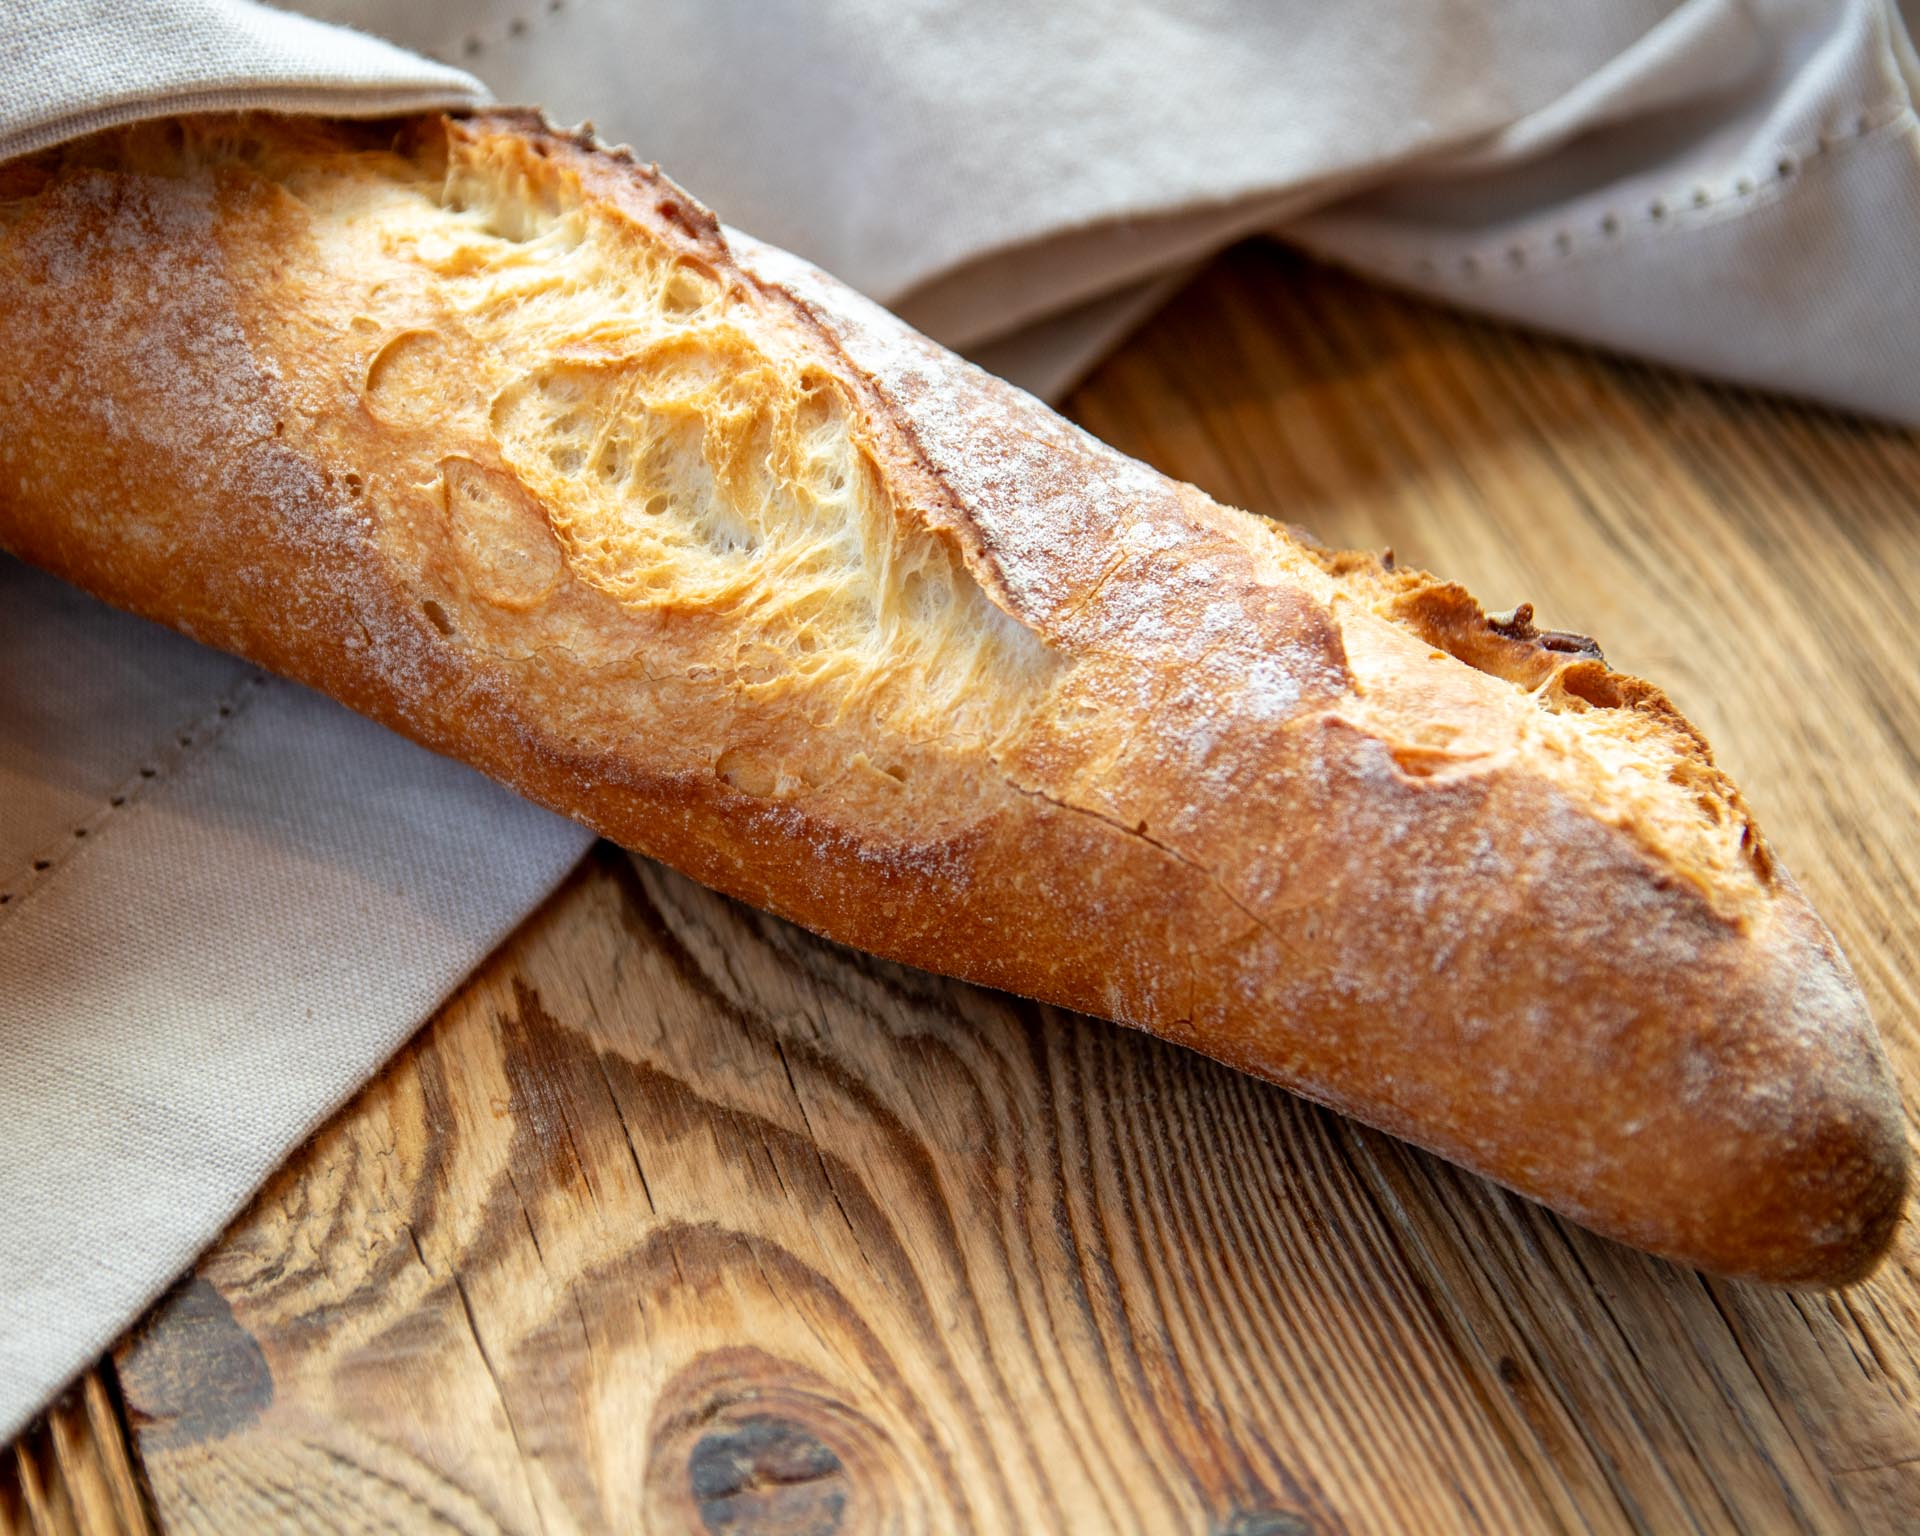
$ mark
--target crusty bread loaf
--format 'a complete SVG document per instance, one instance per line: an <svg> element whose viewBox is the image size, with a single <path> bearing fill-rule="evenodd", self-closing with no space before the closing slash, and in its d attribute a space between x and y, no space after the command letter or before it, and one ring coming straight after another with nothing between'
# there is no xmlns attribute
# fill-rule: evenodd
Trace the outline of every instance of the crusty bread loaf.
<svg viewBox="0 0 1920 1536"><path fill-rule="evenodd" d="M1875 1034L1843 958L1767 848L1701 739L1653 687L1610 671L1590 643L1484 613L1462 589L1370 557L1329 553L1123 457L789 256L729 232L658 172L518 113L369 125L205 117L111 132L0 170L0 544L116 602L305 682L698 879L862 949L1151 1029L1404 1136L1624 1240L1708 1269L1780 1282L1846 1282L1871 1268L1899 1218L1906 1176L1904 1126Z"/></svg>

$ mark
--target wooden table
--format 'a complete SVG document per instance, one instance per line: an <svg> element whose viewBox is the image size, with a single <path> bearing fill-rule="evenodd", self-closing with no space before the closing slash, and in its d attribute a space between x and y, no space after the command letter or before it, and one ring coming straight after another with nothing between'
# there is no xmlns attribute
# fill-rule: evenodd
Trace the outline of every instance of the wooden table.
<svg viewBox="0 0 1920 1536"><path fill-rule="evenodd" d="M1209 1062L1114 1027L865 960L604 846L396 1059L280 1172L204 1261L12 1454L0 1478L0 1528L678 1530L724 1533L1138 1531L1253 1536L1445 1530L1920 1529L1920 1247L1910 1223L1879 1276L1845 1295L1790 1295L1704 1279L1590 1236L1468 1175ZM1856 963L1913 1105L1920 1103L1915 987L1920 838L1920 443L1914 436L1612 362L1393 297L1264 245L1224 258L1070 400L1095 432L1226 499L1466 580L1493 608L1533 599L1546 623L1600 635L1616 664L1659 680L1705 728Z"/></svg>

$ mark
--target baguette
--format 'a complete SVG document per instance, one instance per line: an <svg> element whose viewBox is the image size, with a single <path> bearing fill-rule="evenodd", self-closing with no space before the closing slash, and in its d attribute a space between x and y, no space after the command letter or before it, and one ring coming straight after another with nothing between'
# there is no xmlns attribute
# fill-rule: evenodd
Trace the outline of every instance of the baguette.
<svg viewBox="0 0 1920 1536"><path fill-rule="evenodd" d="M1887 1065L1852 974L1698 735L1654 687L1610 670L1593 643L1485 613L1463 589L1371 556L1330 552L1127 459L794 258L728 230L659 172L520 111L370 124L216 115L116 130L0 167L0 545L116 603L305 683L698 880L860 949L1149 1029L1424 1146L1613 1237L1700 1268L1784 1284L1852 1282L1877 1262L1903 1209L1907 1143Z"/></svg>

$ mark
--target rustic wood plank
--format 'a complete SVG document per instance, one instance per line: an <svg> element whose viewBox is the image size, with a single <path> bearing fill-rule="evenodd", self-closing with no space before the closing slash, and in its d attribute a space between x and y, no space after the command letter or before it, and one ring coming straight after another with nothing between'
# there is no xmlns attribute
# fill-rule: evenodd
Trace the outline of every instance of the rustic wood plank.
<svg viewBox="0 0 1920 1536"><path fill-rule="evenodd" d="M0 1466L0 1536L144 1536L153 1529L144 1493L139 1483L127 1429L115 1399L110 1361L74 1383L14 1444Z"/></svg>
<svg viewBox="0 0 1920 1536"><path fill-rule="evenodd" d="M855 1529L1269 1528L1405 1527L1435 1487L1495 1510L1533 1503L1427 1302L1337 1151L1338 1122L1159 1043L863 960L609 852L535 922L260 1203L120 1361L159 1501L170 1517L282 1518L281 1487L311 1487L315 1524L383 1522L409 1513L479 1527L784 1529L795 1520ZM1349 1389L1354 1357L1369 1361L1370 1391ZM1232 1146L1236 1168L1207 1167L1218 1144Z"/></svg>
<svg viewBox="0 0 1920 1536"><path fill-rule="evenodd" d="M1714 1283L1592 1237L1423 1155L1145 1037L864 960L605 849L284 1172L117 1356L162 1523L198 1529L306 1528L1203 1531L1898 1529L1920 1508L1920 1250L1910 1223L1877 1279L1837 1298ZM1495 605L1531 598L1548 624L1600 634L1616 662L1660 679L1708 731L1854 958L1913 1104L1920 1102L1914 913L1920 885L1919 444L1912 435L1744 397L1445 315L1259 247L1217 265L1072 402L1093 430L1228 499L1462 578Z"/></svg>

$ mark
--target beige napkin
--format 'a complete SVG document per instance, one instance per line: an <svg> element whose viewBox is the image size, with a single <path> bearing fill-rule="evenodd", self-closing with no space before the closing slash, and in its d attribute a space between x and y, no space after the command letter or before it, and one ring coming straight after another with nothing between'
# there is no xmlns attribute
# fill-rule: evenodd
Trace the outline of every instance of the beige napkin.
<svg viewBox="0 0 1920 1536"><path fill-rule="evenodd" d="M1721 375L1920 422L1919 162L1913 105L1920 69L1893 0L1064 0L822 0L792 8L741 0L305 0L301 7L473 68L501 100L544 103L562 122L584 117L659 162L732 224L808 257L936 336L1044 395L1056 394L1152 300L1155 279L1246 233L1276 230L1363 270L1473 306Z"/></svg>
<svg viewBox="0 0 1920 1536"><path fill-rule="evenodd" d="M1043 393L1057 390L1210 249L1273 228L1391 280L1643 353L1912 420L1920 418L1920 266L1910 258L1920 210L1913 53L1892 0L1345 0L942 0L819 0L789 9L749 0L309 0L314 15L361 25L474 71L501 99L540 102L657 158L734 224L798 250ZM271 1167L384 1058L578 856L585 834L313 697L98 606L0 558L0 1255L0 1437L10 1433L209 1242ZM480 98L467 73L243 0L10 0L0 12L0 156L154 111L247 105L364 113Z"/></svg>

